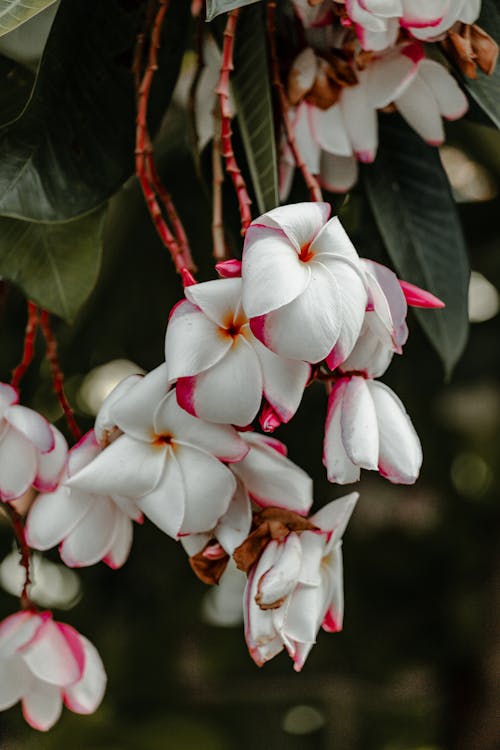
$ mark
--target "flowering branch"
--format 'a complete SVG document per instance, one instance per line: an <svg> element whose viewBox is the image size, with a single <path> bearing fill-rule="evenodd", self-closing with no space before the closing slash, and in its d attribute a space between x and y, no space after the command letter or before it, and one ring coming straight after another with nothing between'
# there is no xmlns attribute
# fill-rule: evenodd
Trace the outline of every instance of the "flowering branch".
<svg viewBox="0 0 500 750"><path fill-rule="evenodd" d="M25 332L23 353L21 361L17 367L13 370L11 382L12 387L18 390L20 383L33 359L35 348L35 340L37 328L39 323L38 308L32 301L27 301L27 322Z"/></svg>
<svg viewBox="0 0 500 750"><path fill-rule="evenodd" d="M222 54L222 61L218 85L216 89L219 99L221 118L221 139L222 153L225 159L226 170L231 176L237 196L241 220L241 233L244 235L252 219L249 207L251 203L245 183L235 157L232 145L231 110L229 104L229 87L230 73L234 68L233 62L234 40L236 26L239 13L239 8L229 12L224 32L224 38Z"/></svg>
<svg viewBox="0 0 500 750"><path fill-rule="evenodd" d="M57 343L52 331L50 323L50 316L47 310L42 310L40 317L40 324L46 343L46 357L50 367L53 384L53 388L63 411L67 423L70 430L77 441L82 437L82 433L75 419L73 411L67 399L64 389L64 376L60 366L57 348Z"/></svg>
<svg viewBox="0 0 500 750"><path fill-rule="evenodd" d="M20 596L20 604L22 609L27 610L33 610L36 609L29 596L28 589L31 583L30 570L31 554L31 550L26 541L24 525L20 514L8 503L2 503L1 506L9 520L13 529L21 556L20 565L24 568L25 574L23 586Z"/></svg>
<svg viewBox="0 0 500 750"><path fill-rule="evenodd" d="M317 180L307 167L299 151L290 121L289 114L289 106L284 87L280 74L278 57L276 43L276 23L275 19L276 9L276 4L275 0L270 0L267 4L267 29L272 70L272 76L273 84L277 92L283 125L287 141L294 158L296 165L300 170L311 197L312 201L322 201L322 196L321 189Z"/></svg>

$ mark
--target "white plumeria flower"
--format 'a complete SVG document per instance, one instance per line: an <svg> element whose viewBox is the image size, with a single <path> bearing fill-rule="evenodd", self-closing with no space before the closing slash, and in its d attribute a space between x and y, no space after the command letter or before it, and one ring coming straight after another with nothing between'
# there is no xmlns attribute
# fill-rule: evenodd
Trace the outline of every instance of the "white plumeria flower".
<svg viewBox="0 0 500 750"><path fill-rule="evenodd" d="M324 202L294 204L273 209L252 222L246 234L243 255L243 307L250 320L252 331L269 349L282 356L316 363L326 358L335 345L345 358L352 350L360 331L367 301L367 294L358 255L337 217L328 221L330 206Z"/></svg>
<svg viewBox="0 0 500 750"><path fill-rule="evenodd" d="M231 462L241 460L249 449L231 426L213 424L197 419L177 405L175 390L168 391L168 377L166 365L162 365L132 385L110 408L109 412L115 424L124 433L117 438L90 463L66 481L68 486L105 496L123 496L135 501L140 510L162 530L174 538L183 534L204 532L212 529L227 510L236 487L235 477L222 461Z"/></svg>
<svg viewBox="0 0 500 750"><path fill-rule="evenodd" d="M192 415L212 422L245 426L255 418L264 395L282 422L287 422L296 412L310 374L310 367L306 363L277 356L259 342L250 329L249 321L241 307L242 278L224 278L187 287L185 291L187 300L177 304L172 313L167 327L165 349L169 378L177 381L176 391L178 403Z"/></svg>
<svg viewBox="0 0 500 750"><path fill-rule="evenodd" d="M292 532L282 541L270 540L256 564L250 570L244 596L245 636L251 657L260 666L286 648L294 663L295 670L300 671L316 639L320 626L331 633L342 629L344 608L341 539L358 498L358 493L353 493L330 503L309 519L318 529L313 531Z"/></svg>
<svg viewBox="0 0 500 750"><path fill-rule="evenodd" d="M425 25L421 23L415 24L407 23L409 30L414 37L426 41L433 41L440 38L458 21L465 24L473 24L479 16L481 8L481 0L449 0L444 13L438 23Z"/></svg>
<svg viewBox="0 0 500 750"><path fill-rule="evenodd" d="M101 496L76 488L71 488L66 484L70 478L96 458L101 452L92 430L83 437L69 452L66 471L58 488L53 492L39 494L29 512L26 527L26 538L30 547L39 550L47 550L59 544L61 559L70 567L80 567L92 565L102 560L113 569L121 567L128 557L132 545L133 529L132 519L141 523L142 515L136 504L127 497L113 496Z"/></svg>
<svg viewBox="0 0 500 750"><path fill-rule="evenodd" d="M42 491L47 491L55 488L65 464L67 452L67 442L60 432L38 413L24 406L18 404L18 393L12 386L0 382L0 499L8 502L21 496L32 486Z"/></svg>
<svg viewBox="0 0 500 750"><path fill-rule="evenodd" d="M329 399L324 442L323 462L326 467L329 481L343 484L359 481L361 468L377 471L391 482L403 484L413 484L418 477L422 461L422 450L418 436L402 403L392 390L382 383L355 375L340 378L333 386Z"/></svg>
<svg viewBox="0 0 500 750"><path fill-rule="evenodd" d="M21 611L0 622L0 710L5 710L21 700L24 718L35 729L46 731L52 727L61 715L63 703L71 710L80 714L94 713L101 701L106 687L106 675L98 652L90 642L73 628L65 624L53 621L50 612L37 613L30 611Z"/></svg>
<svg viewBox="0 0 500 750"><path fill-rule="evenodd" d="M403 0L345 0L346 10L354 24L355 30L361 45L365 50L380 51L394 44L399 32L399 18L403 12Z"/></svg>

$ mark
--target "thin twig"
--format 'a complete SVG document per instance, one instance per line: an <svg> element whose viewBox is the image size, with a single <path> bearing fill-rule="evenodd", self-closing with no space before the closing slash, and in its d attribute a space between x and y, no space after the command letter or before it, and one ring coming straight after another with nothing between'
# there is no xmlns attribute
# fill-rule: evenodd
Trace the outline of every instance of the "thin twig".
<svg viewBox="0 0 500 750"><path fill-rule="evenodd" d="M287 141L293 156L296 165L300 170L311 197L312 201L322 201L322 193L318 182L314 176L309 170L302 157L298 148L289 115L289 106L285 90L280 73L276 42L276 23L275 19L276 11L276 4L275 0L269 0L267 4L267 28L274 86L277 91L281 113L281 117L283 124Z"/></svg>
<svg viewBox="0 0 500 750"><path fill-rule="evenodd" d="M12 372L11 385L18 391L20 383L33 359L35 351L35 341L39 320L38 308L34 303L28 300L27 305L27 322L25 331L23 352L21 361Z"/></svg>
<svg viewBox="0 0 500 750"><path fill-rule="evenodd" d="M77 423L72 409L67 399L64 388L64 376L60 366L57 347L57 343L52 331L50 323L50 316L47 310L42 310L40 317L40 326L44 335L46 343L46 357L50 367L54 391L61 406L69 428L76 440L78 440L82 437L82 433Z"/></svg>
<svg viewBox="0 0 500 750"><path fill-rule="evenodd" d="M218 261L225 260L228 256L224 233L223 222L222 186L224 179L221 155L221 144L220 133L221 123L218 108L216 107L213 114L214 118L214 136L212 146L212 169L213 181L212 204L212 223L213 255Z"/></svg>
<svg viewBox="0 0 500 750"><path fill-rule="evenodd" d="M20 565L24 568L25 572L23 587L20 596L20 604L22 609L27 610L36 609L30 598L28 591L31 582L31 550L26 541L24 526L21 515L8 503L2 503L1 507L9 519L15 535L21 557Z"/></svg>
<svg viewBox="0 0 500 750"><path fill-rule="evenodd" d="M252 220L250 209L251 201L249 197L246 185L236 160L232 145L231 111L229 101L229 90L230 72L234 69L233 58L235 30L239 13L239 8L229 12L224 32L224 36L220 74L218 85L216 89L219 99L221 118L221 139L222 153L225 159L225 167L232 179L237 196L241 219L241 232L243 236Z"/></svg>

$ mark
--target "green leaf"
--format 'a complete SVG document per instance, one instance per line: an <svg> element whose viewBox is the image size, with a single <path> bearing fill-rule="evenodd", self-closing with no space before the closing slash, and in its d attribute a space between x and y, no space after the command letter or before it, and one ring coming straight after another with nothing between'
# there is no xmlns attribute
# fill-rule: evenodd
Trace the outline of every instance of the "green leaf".
<svg viewBox="0 0 500 750"><path fill-rule="evenodd" d="M102 207L88 215L68 222L56 223L29 222L5 217L0 218L0 275L19 286L27 297L46 309L71 322L93 289L99 274L102 250L102 230L106 209Z"/></svg>
<svg viewBox="0 0 500 750"><path fill-rule="evenodd" d="M441 358L448 376L462 353L467 339L468 327L467 301L469 269L464 239L456 207L436 149L428 145L396 115L385 115L380 117L380 143L375 163L366 167L363 172L366 191L379 229L391 257L401 277L430 291L446 303L446 309L437 311L415 310L419 321Z"/></svg>
<svg viewBox="0 0 500 750"><path fill-rule="evenodd" d="M33 88L34 76L32 72L12 60L0 55L0 79L2 83L0 90L0 126L13 121L20 115L30 95Z"/></svg>
<svg viewBox="0 0 500 750"><path fill-rule="evenodd" d="M0 0L0 36L12 31L22 24L54 3L57 0Z"/></svg>
<svg viewBox="0 0 500 750"><path fill-rule="evenodd" d="M255 6L244 10L241 14L236 29L234 64L235 69L231 81L241 135L256 197L259 213L263 213L279 205L277 163L272 102L270 84L270 74L267 53L265 26L262 6Z"/></svg>
<svg viewBox="0 0 500 750"><path fill-rule="evenodd" d="M88 212L104 202L132 174L134 166L135 108L133 80L130 69L137 33L142 28L144 4L131 3L127 0L62 0L47 42L33 94L22 116L0 131L0 214L26 219L45 221L63 221ZM170 98L178 73L184 47L190 5L184 0L171 0L164 27L159 54L159 68L152 88L149 113L151 129L158 125Z"/></svg>
<svg viewBox="0 0 500 750"><path fill-rule="evenodd" d="M211 21L214 18L222 13L230 11L237 8L252 4L258 0L207 0L207 21Z"/></svg>
<svg viewBox="0 0 500 750"><path fill-rule="evenodd" d="M500 129L500 64L497 64L493 74L488 76L478 69L477 79L474 80L461 76L463 84L470 94L496 125ZM500 7L497 0L483 0L480 14L477 24L487 32L496 41L500 41Z"/></svg>

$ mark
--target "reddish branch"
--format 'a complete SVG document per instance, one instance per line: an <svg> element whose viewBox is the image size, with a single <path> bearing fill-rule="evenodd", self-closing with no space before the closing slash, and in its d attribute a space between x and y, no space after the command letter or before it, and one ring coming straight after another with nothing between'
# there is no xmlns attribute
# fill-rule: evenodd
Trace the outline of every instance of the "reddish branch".
<svg viewBox="0 0 500 750"><path fill-rule="evenodd" d="M21 381L33 359L35 348L35 343L36 333L39 321L38 309L36 305L29 300L27 303L27 322L25 332L23 353L21 361L17 367L13 370L11 384L17 391Z"/></svg>
<svg viewBox="0 0 500 750"><path fill-rule="evenodd" d="M231 110L229 103L229 89L230 73L234 68L233 61L234 39L236 26L239 13L239 8L229 12L224 32L224 38L222 54L222 61L218 85L216 89L219 99L221 118L221 141L222 153L225 159L226 170L231 176L237 196L241 219L242 234L244 235L252 219L249 207L251 203L244 180L242 176L235 157L232 145Z"/></svg>
<svg viewBox="0 0 500 750"><path fill-rule="evenodd" d="M216 107L214 111L214 135L212 147L212 171L213 179L212 202L212 224L213 256L219 261L224 260L228 257L224 235L223 220L222 193L222 185L224 179L221 156L221 147L220 130L221 124L219 114Z"/></svg>
<svg viewBox="0 0 500 750"><path fill-rule="evenodd" d="M22 518L12 506L8 503L3 503L2 508L9 519L13 529L21 556L20 565L25 569L25 575L23 587L20 596L21 609L35 609L35 608L29 596L28 590L31 583L30 570L31 554L31 550L26 541L24 527Z"/></svg>
<svg viewBox="0 0 500 750"><path fill-rule="evenodd" d="M275 0L269 0L267 7L267 28L274 86L277 92L283 125L287 141L293 156L296 165L300 170L306 185L313 201L322 201L322 193L318 182L314 176L307 167L299 151L295 138L289 115L289 105L285 90L280 73L276 42L276 23L275 19L276 11L276 4Z"/></svg>
<svg viewBox="0 0 500 750"><path fill-rule="evenodd" d="M133 71L137 88L137 119L135 156L136 160L136 173L155 227L163 243L169 251L177 271L181 273L183 269L194 269L186 236L182 224L169 195L161 183L154 165L151 142L147 124L148 101L155 72L158 68L158 52L162 25L168 8L169 0L158 0L159 6L152 25L148 60L141 79L140 74L144 45L144 34L140 34L138 38L134 58ZM158 199L163 203L174 228L175 236L166 223Z"/></svg>
<svg viewBox="0 0 500 750"><path fill-rule="evenodd" d="M69 428L76 440L81 439L82 433L75 419L73 411L67 399L64 389L64 376L59 363L57 344L50 325L50 315L46 310L42 310L40 317L40 326L44 335L46 343L46 357L50 367L54 391L61 406Z"/></svg>

